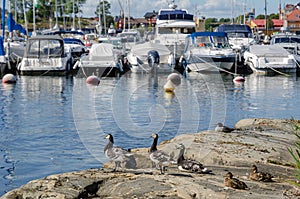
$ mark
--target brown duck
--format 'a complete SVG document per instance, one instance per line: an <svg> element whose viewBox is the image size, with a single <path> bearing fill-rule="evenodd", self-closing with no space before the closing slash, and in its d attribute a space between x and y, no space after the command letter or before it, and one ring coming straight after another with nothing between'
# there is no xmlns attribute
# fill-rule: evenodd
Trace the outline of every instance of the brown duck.
<svg viewBox="0 0 300 199"><path fill-rule="evenodd" d="M257 166L256 165L252 165L250 168L251 171L250 172L249 179L257 181L268 182L272 182L273 180L272 181L273 176L269 173L262 172L258 172Z"/></svg>
<svg viewBox="0 0 300 199"><path fill-rule="evenodd" d="M235 178L233 178L233 174L230 172L229 172L224 176L225 178L224 180L224 184L226 187L230 187L236 189L248 189L247 185L242 181L239 180Z"/></svg>

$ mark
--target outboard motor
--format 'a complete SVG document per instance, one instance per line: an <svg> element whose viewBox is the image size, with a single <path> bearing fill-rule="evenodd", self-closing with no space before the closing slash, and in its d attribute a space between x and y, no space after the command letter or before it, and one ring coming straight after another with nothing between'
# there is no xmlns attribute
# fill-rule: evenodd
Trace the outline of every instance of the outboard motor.
<svg viewBox="0 0 300 199"><path fill-rule="evenodd" d="M148 63L150 67L154 67L156 64L158 67L160 60L159 54L156 50L152 50L147 53L147 57Z"/></svg>

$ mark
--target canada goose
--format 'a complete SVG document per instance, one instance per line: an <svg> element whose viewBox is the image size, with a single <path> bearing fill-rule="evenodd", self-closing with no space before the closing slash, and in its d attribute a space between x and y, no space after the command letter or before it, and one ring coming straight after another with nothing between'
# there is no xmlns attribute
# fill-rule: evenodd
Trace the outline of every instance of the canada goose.
<svg viewBox="0 0 300 199"><path fill-rule="evenodd" d="M176 161L173 161L171 157L161 150L157 150L158 134L155 133L150 136L153 138L153 142L150 148L150 157L151 161L155 163L156 167L156 168L160 169L160 173L163 174L165 170L165 166L166 167L175 162Z"/></svg>
<svg viewBox="0 0 300 199"><path fill-rule="evenodd" d="M209 170L206 168L199 162L195 160L191 159L185 159L184 157L185 147L182 143L176 146L176 148L180 150L179 153L179 155L177 161L178 169L182 171L185 171L199 173L209 173L213 171Z"/></svg>
<svg viewBox="0 0 300 199"><path fill-rule="evenodd" d="M130 161L131 163L136 164L133 154L122 148L117 146L114 146L114 140L112 135L110 134L108 134L104 137L109 140L109 141L105 147L104 150L104 152L107 158L108 158L112 161L115 162L115 167L114 171L116 171L121 167L121 163L128 162Z"/></svg>

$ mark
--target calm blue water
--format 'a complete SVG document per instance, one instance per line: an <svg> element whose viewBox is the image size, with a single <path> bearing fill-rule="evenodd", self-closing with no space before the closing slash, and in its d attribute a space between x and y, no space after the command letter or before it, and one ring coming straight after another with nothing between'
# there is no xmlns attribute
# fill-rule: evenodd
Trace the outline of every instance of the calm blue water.
<svg viewBox="0 0 300 199"><path fill-rule="evenodd" d="M128 74L119 79L113 78L102 79L99 87L85 85L85 79L72 77L39 77L21 76L15 85L0 84L0 196L8 191L18 187L31 180L43 177L52 174L98 167L106 160L103 154L103 148L105 144L104 133L111 133L115 136L115 144L126 148L143 147L149 147L152 141L149 137L154 132L161 134L160 141L165 140L184 133L191 133L214 128L217 122L222 122L231 127L240 119L254 117L281 118L300 118L299 106L300 102L300 83L296 76L287 77L281 76L259 76L253 75L247 76L245 84L235 85L232 81L232 77L228 75L210 74L189 74L176 89L174 95L164 93L163 88L168 74L160 74L155 77L148 74Z"/></svg>

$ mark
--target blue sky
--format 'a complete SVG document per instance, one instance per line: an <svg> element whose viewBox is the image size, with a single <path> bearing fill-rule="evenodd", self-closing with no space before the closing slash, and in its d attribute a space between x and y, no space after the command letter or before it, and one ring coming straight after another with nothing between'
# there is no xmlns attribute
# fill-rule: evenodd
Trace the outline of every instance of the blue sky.
<svg viewBox="0 0 300 199"><path fill-rule="evenodd" d="M232 16L237 16L243 14L244 6L244 0L175 0L175 2L178 6L178 8L186 8L190 13L199 15L204 16L207 18L211 17L222 18L220 17L229 18ZM136 18L143 17L146 12L156 11L162 8L167 8L169 0L120 0L127 16L129 12L128 5L125 3L129 1L130 7L130 15ZM286 4L297 4L300 0L296 1L295 0L267 0L267 6L268 14L278 12L278 5L280 1L281 1L282 7ZM246 0L246 11L250 11L252 8L256 8L256 15L260 14L264 14L265 0ZM83 17L91 17L95 16L94 13L99 0L87 0L87 3L83 7ZM117 0L108 0L111 4L111 11L113 15L118 15L120 12L120 6ZM234 7L234 9L231 8Z"/></svg>

